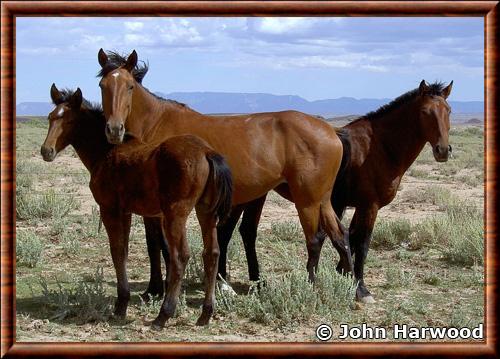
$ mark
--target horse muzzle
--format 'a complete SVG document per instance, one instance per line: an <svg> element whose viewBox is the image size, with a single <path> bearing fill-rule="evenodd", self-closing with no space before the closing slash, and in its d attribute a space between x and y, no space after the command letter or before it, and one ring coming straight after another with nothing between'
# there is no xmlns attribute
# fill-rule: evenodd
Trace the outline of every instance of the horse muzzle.
<svg viewBox="0 0 500 359"><path fill-rule="evenodd" d="M112 125L108 123L106 125L105 132L108 142L112 144L121 144L123 141L125 130L123 123L118 124L116 125Z"/></svg>
<svg viewBox="0 0 500 359"><path fill-rule="evenodd" d="M55 148L46 146L42 146L41 149L41 154L43 158L44 161L48 162L52 162L55 158L57 153L56 152Z"/></svg>
<svg viewBox="0 0 500 359"><path fill-rule="evenodd" d="M433 153L434 157L437 162L445 162L448 160L452 153L452 147L451 145L445 146L436 145L433 149Z"/></svg>

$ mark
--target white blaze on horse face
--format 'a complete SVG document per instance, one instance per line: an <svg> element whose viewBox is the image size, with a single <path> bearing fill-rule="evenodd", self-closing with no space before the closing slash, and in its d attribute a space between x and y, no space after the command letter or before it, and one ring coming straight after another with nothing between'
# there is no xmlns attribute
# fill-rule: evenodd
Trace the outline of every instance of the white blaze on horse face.
<svg viewBox="0 0 500 359"><path fill-rule="evenodd" d="M59 117L62 117L64 113L64 108L62 107L60 107L57 113L58 118Z"/></svg>
<svg viewBox="0 0 500 359"><path fill-rule="evenodd" d="M119 72L116 72L111 75L111 76L115 78L116 78L120 75Z"/></svg>

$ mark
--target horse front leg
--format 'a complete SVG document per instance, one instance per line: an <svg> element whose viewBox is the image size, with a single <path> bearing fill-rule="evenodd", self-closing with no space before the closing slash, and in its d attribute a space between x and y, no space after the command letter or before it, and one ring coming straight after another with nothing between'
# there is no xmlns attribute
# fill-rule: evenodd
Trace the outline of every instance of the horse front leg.
<svg viewBox="0 0 500 359"><path fill-rule="evenodd" d="M164 285L161 268L161 252L164 256L166 266L168 266L168 251L162 231L161 226L161 218L145 217L143 219L144 223L147 247L150 264L150 278L148 286L145 292L140 296L145 302L149 302L150 296L164 296Z"/></svg>
<svg viewBox="0 0 500 359"><path fill-rule="evenodd" d="M259 266L255 246L257 235L257 230L260 220L263 208L267 195L267 194L249 203L245 208L241 225L240 224L239 231L243 241L247 262L250 281L259 281L260 277Z"/></svg>
<svg viewBox="0 0 500 359"><path fill-rule="evenodd" d="M131 214L125 214L120 211L100 207L102 220L107 232L109 241L111 254L116 274L117 282L117 299L115 303L114 315L121 319L125 318L128 304L130 297L130 289L126 270L127 270L128 245L131 222Z"/></svg>
<svg viewBox="0 0 500 359"><path fill-rule="evenodd" d="M218 245L220 250L220 254L218 264L218 275L225 280L227 279L227 252L228 246L230 241L235 227L244 209L244 205L240 205L234 207L231 211L230 215L224 223L220 224L217 228L217 235Z"/></svg>

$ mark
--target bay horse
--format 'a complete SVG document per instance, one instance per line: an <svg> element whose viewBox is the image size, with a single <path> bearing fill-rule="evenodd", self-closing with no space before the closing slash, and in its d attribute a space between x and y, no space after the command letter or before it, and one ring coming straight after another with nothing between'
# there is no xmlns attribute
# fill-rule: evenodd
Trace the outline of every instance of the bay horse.
<svg viewBox="0 0 500 359"><path fill-rule="evenodd" d="M193 134L203 139L227 159L233 175L233 206L240 206L253 201L261 201L268 191L279 187L281 193L294 201L305 236L308 253L307 268L310 280L314 282L320 247L316 234L320 226L329 237L339 254L343 273L352 272L352 262L347 235L334 211L330 201L334 181L342 160L342 144L334 129L323 121L303 113L295 111L272 112L237 116L208 116L197 112L182 104L156 96L142 85L142 80L148 69L147 65L139 66L137 54L135 50L126 58L112 52L106 53L101 49L98 54L98 61L101 66L99 85L101 89L103 110L107 121L105 131L108 141L113 144L121 144L125 136L135 138L146 143L154 143L176 135Z"/></svg>
<svg viewBox="0 0 500 359"><path fill-rule="evenodd" d="M84 100L80 88L74 92L66 90L59 91L53 83L50 96L56 107L48 116L49 126L47 136L41 148L41 153L45 161L53 161L58 153L69 145L73 146L80 159L91 174L89 187L100 208L100 214L108 235L113 264L116 272L118 296L114 312L117 317L125 317L130 294L127 272L128 243L132 213L147 217L161 217L162 232L166 240L169 254L167 291L159 314L152 325L160 329L175 312L185 267L189 258L189 250L186 235L186 224L188 216L194 207L201 227L204 247L203 255L205 275L205 296L202 313L197 322L198 325L207 325L214 309L216 277L219 252L216 233L216 223L228 215L231 207L232 187L231 173L225 160L202 140L192 135L174 136L156 144L141 144L132 139L121 146L113 146L107 142L104 130L106 123L102 109Z"/></svg>
<svg viewBox="0 0 500 359"><path fill-rule="evenodd" d="M388 104L357 119L337 130L344 147L342 163L334 185L331 201L337 216L342 219L346 206L354 207L355 211L349 227L350 246L354 256L354 274L358 284L356 296L359 301L368 303L375 302L364 282L364 267L378 210L392 202L396 194L403 175L419 155L427 142L431 145L436 162L446 162L453 148L449 144L450 115L451 109L446 100L451 93L453 82L446 86L442 83L427 84L423 79L418 87L400 96ZM243 209L257 215L248 217L253 219L247 221L243 230L249 235L242 237L244 242L252 235L249 243L255 243L256 231L264 202L254 202ZM248 261L249 272L254 274L255 279L259 279L259 269L254 245L244 247ZM221 254L219 262L219 269L226 266L224 251L228 244L221 244L221 240L229 240L231 235L219 239ZM317 236L320 246L324 240L324 233ZM238 219L230 218L232 222L226 224L234 227Z"/></svg>

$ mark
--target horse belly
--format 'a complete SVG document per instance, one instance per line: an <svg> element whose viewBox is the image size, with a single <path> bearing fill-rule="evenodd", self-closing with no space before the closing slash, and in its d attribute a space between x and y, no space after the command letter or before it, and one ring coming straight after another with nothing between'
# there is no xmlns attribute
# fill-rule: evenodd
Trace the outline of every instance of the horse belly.
<svg viewBox="0 0 500 359"><path fill-rule="evenodd" d="M138 215L147 216L155 216L160 214L161 212L159 197L159 188L156 176L150 176L146 175L146 172L135 171L133 175L129 176L126 180L127 184L121 187L119 191L120 192L119 201L122 208L127 211Z"/></svg>

